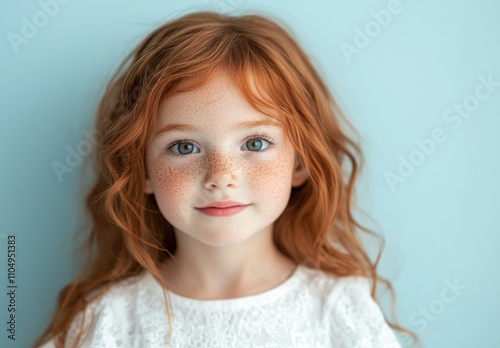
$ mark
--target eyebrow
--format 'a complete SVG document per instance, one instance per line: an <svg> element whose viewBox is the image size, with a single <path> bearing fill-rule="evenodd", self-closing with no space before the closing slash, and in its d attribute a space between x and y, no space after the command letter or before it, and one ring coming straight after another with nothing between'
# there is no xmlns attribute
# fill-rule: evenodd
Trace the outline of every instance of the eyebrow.
<svg viewBox="0 0 500 348"><path fill-rule="evenodd" d="M198 128L192 125L184 124L168 124L157 131L154 136L155 137L169 132L176 131L201 132ZM249 121L243 122L230 130L236 130L261 126L267 126L280 127L281 125L275 121L269 120L258 120L254 121Z"/></svg>

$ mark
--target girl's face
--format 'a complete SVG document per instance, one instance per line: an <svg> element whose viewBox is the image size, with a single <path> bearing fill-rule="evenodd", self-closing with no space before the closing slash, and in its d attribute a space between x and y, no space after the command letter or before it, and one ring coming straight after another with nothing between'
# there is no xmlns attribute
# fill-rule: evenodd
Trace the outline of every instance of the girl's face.
<svg viewBox="0 0 500 348"><path fill-rule="evenodd" d="M287 138L281 126L269 124L273 119L253 109L226 76L219 76L200 89L171 97L164 101L161 107L157 130L153 135L152 143L146 152L147 178L145 184L145 193L154 195L162 215L174 228L176 235L183 233L209 246L227 246L237 244L262 231L272 231L272 224L281 215L288 203L292 186L301 186L307 178L305 171L293 147ZM212 210L212 213L198 209L218 201L237 201L246 207L229 216L227 210Z"/></svg>

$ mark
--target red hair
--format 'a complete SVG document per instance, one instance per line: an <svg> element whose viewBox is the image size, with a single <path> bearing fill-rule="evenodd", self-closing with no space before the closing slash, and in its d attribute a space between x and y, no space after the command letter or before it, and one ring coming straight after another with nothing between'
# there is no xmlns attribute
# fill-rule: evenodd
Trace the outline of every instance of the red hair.
<svg viewBox="0 0 500 348"><path fill-rule="evenodd" d="M279 121L307 170L308 180L299 187L293 187L288 206L274 224L273 240L279 250L297 263L337 276L362 276L372 280L372 298L376 296L377 282L384 283L395 297L391 282L377 274L377 268L383 248L383 238L358 223L353 216L355 184L362 166L363 158L360 148L341 128L345 125L355 131L342 112L307 56L283 25L259 15L233 16L210 12L195 12L171 21L155 30L129 54L110 83L101 101L96 120L97 142L94 161L97 177L86 199L86 205L92 220L91 231L83 247L90 257L77 278L60 292L57 309L52 322L36 342L35 347L53 337L57 346L63 346L72 319L92 301L103 295L111 285L148 269L168 290L168 282L160 277L159 266L176 251L175 235L172 227L159 211L154 196L145 194L144 185L146 175L145 154L155 129L160 103L174 94L197 89L222 72L227 73L249 103L257 110ZM382 243L375 261L371 260L361 241L359 231L379 238ZM416 334L388 321L390 327L416 338ZM169 318L173 318L168 294L164 292ZM91 249L96 254L90 259Z"/></svg>

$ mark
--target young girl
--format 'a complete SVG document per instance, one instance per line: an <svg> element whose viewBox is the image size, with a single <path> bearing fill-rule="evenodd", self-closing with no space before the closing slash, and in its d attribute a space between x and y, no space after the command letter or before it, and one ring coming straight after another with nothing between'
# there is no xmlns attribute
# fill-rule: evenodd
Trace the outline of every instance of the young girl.
<svg viewBox="0 0 500 348"><path fill-rule="evenodd" d="M87 246L96 253L76 280L61 292L55 318L34 346L63 347L400 347L392 328L415 335L395 324L388 324L374 298L377 282L385 283L392 291L391 283L377 274L378 260L372 263L358 236L358 231L374 234L355 221L352 212L354 188L362 157L359 146L342 131L340 121L345 119L315 68L291 35L274 21L259 15L232 16L198 11L172 21L155 30L126 59L105 93L99 109L95 131L97 180L86 200L94 224ZM346 159L350 163L351 171L345 171Z"/></svg>

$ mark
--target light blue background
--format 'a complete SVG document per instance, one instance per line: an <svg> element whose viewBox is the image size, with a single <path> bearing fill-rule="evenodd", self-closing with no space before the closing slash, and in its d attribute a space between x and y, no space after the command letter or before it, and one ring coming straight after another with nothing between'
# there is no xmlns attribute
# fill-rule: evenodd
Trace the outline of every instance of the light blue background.
<svg viewBox="0 0 500 348"><path fill-rule="evenodd" d="M21 34L24 16L31 20L42 8L38 1L3 1L0 7L0 98L1 103L0 152L0 238L1 244L0 347L27 347L48 323L53 311L58 291L69 281L79 265L72 256L72 234L82 224L81 164L73 172L64 174L60 183L51 165L54 161L64 163L69 148L75 149L85 138L82 131L92 129L92 121L102 91L120 61L150 30L170 18L198 9L216 9L227 12L257 9L262 13L275 15L288 22L324 77L346 114L360 131L367 160L358 195L359 205L377 221L367 225L386 236L387 241L381 272L393 281L398 295L398 317L403 325L420 333L425 347L500 347L500 252L500 182L500 90L498 86L457 129L443 119L443 113L473 94L481 76L500 82L500 3L494 0L460 1L400 0L400 13L393 14L390 23L348 62L340 47L342 43L353 44L356 27L363 30L372 19L371 11L387 9L389 1L256 1L221 0L217 1L73 1L61 6L56 14L16 53L8 38L9 33ZM17 234L17 341L14 345L6 339L7 312L5 238L9 234ZM436 145L432 154L392 191L383 175L389 171L397 174L400 157L408 159L412 151L418 150L415 139L429 138L435 128L442 128L447 141ZM455 281L465 287L451 300L446 281ZM430 307L431 318L426 319L419 311ZM448 302L442 302L443 291Z"/></svg>

